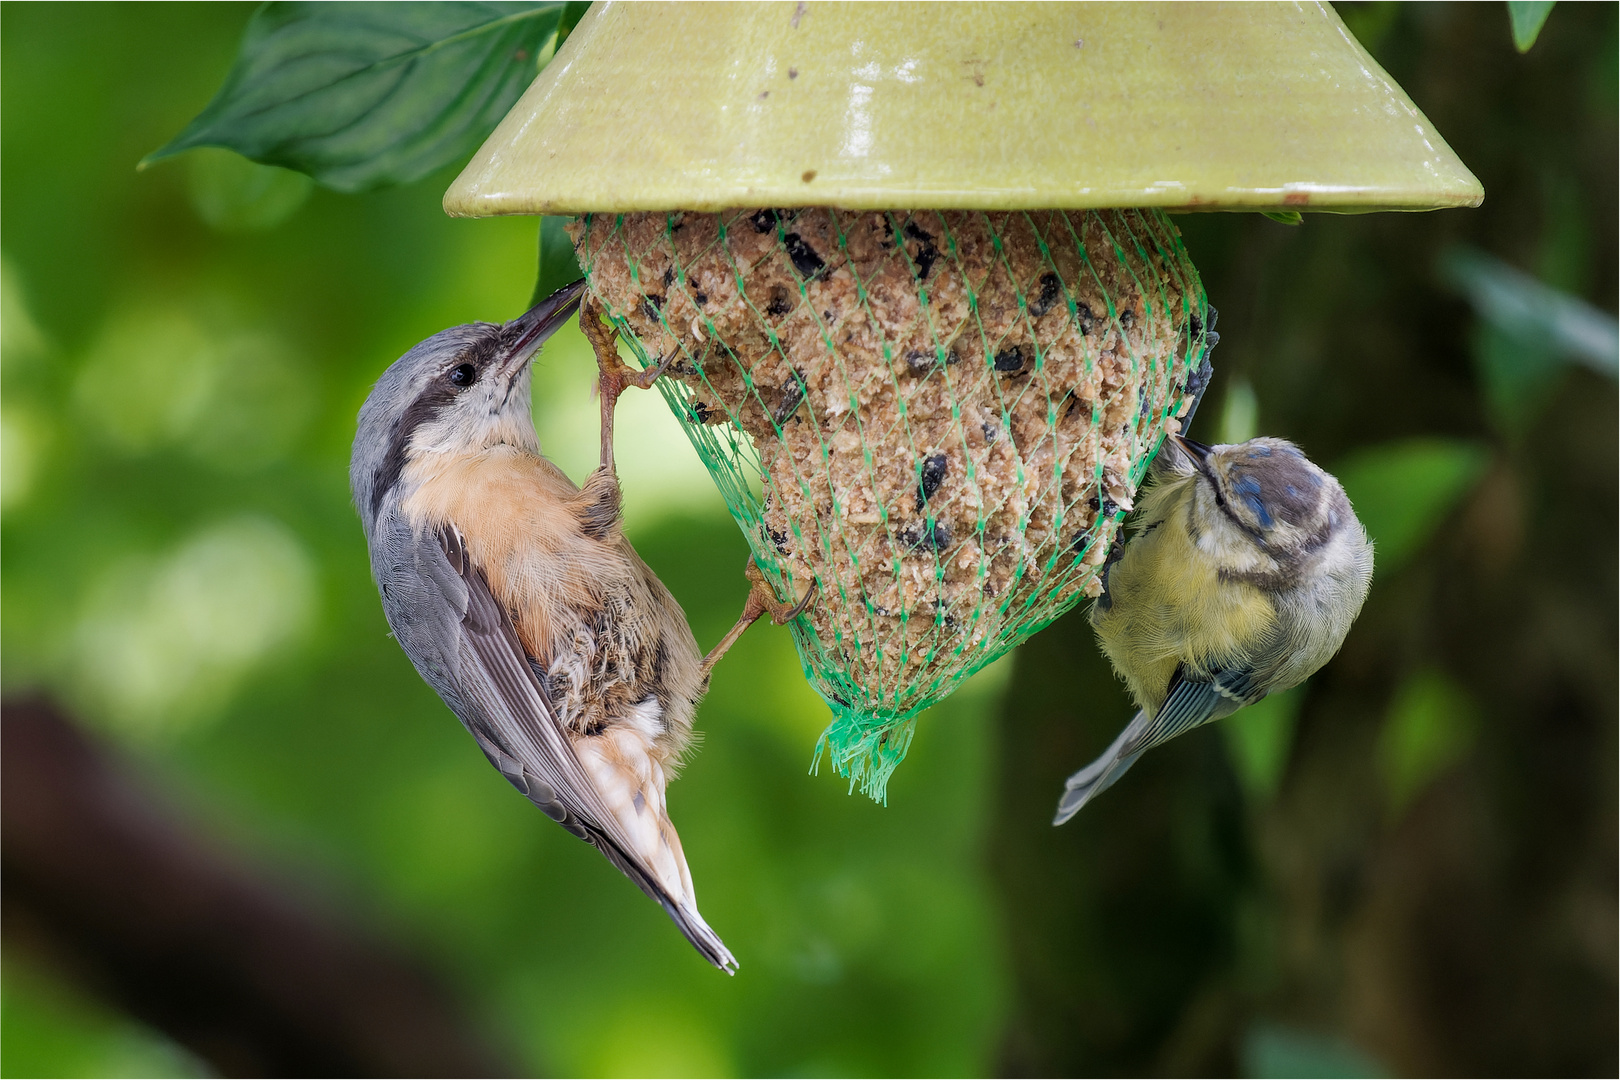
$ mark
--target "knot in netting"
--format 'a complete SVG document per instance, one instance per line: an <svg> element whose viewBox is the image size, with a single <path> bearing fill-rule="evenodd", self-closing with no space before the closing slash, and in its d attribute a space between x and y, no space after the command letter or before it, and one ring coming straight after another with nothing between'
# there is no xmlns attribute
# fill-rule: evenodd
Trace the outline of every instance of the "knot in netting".
<svg viewBox="0 0 1620 1080"><path fill-rule="evenodd" d="M587 215L570 226L591 292L643 364L670 363L659 386L705 463L779 599L801 598L815 582L820 594L791 627L808 680L834 710L821 744L840 773L878 800L911 740L916 714L1102 586L1097 577L1153 453L1207 379L1206 300L1175 228L1161 211L863 212L815 209Z"/></svg>

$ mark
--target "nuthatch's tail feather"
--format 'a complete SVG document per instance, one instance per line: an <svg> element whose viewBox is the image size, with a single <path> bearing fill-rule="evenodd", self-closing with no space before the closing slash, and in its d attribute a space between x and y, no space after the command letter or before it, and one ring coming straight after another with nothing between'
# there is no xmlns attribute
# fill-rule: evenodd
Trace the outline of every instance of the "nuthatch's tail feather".
<svg viewBox="0 0 1620 1080"><path fill-rule="evenodd" d="M735 974L738 964L723 942L695 910L678 901L648 873L638 860L626 854L611 839L592 829L590 840L604 855L651 898L660 904L684 935L706 960L726 974Z"/></svg>
<svg viewBox="0 0 1620 1080"><path fill-rule="evenodd" d="M1126 753L1126 747L1134 743L1150 723L1144 712L1139 711L1132 720L1102 755L1067 779L1053 824L1061 826L1091 800L1116 782L1133 765L1141 751Z"/></svg>

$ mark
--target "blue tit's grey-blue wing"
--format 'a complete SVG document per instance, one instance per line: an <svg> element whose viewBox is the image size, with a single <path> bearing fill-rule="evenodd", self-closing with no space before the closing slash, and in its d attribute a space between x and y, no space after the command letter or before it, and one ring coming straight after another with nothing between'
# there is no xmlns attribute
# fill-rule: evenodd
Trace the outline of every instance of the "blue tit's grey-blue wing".
<svg viewBox="0 0 1620 1080"><path fill-rule="evenodd" d="M1126 748L1138 739L1150 723L1145 713L1139 711L1105 751L1089 764L1068 778L1053 824L1061 826L1088 802L1110 786L1133 765L1137 755Z"/></svg>
<svg viewBox="0 0 1620 1080"><path fill-rule="evenodd" d="M1205 679L1188 675L1183 668L1178 668L1172 679L1165 701L1154 717L1128 749L1131 754L1139 754L1206 723L1226 716L1264 696L1265 691L1259 688L1253 671L1247 668L1215 672Z"/></svg>
<svg viewBox="0 0 1620 1080"><path fill-rule="evenodd" d="M1173 675L1165 701L1152 719L1140 710L1105 752L1067 780L1053 824L1060 825L1070 819L1078 810L1118 780L1144 752L1198 726L1226 716L1266 695L1252 670L1245 668L1213 673L1208 679L1188 675L1182 666Z"/></svg>
<svg viewBox="0 0 1620 1080"><path fill-rule="evenodd" d="M573 834L589 842L662 907L703 956L721 970L735 971L735 960L715 933L672 898L637 855L615 816L607 808L569 742L506 611L492 596L483 572L470 560L460 534L446 526L434 538L440 559L461 585L451 595L466 598L457 629L457 685L465 707L456 711L495 767L539 808Z"/></svg>

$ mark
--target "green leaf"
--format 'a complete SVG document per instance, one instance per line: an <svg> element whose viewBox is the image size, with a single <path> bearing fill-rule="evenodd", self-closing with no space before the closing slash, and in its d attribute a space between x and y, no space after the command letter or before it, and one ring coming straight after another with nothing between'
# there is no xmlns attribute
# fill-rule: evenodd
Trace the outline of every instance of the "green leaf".
<svg viewBox="0 0 1620 1080"><path fill-rule="evenodd" d="M1241 1046L1242 1075L1263 1078L1374 1078L1392 1075L1387 1069L1353 1044L1343 1039L1260 1020L1246 1033Z"/></svg>
<svg viewBox="0 0 1620 1080"><path fill-rule="evenodd" d="M543 216L539 236L538 270L535 288L531 301L531 306L566 285L583 277L572 241L565 230L570 218L557 216Z"/></svg>
<svg viewBox="0 0 1620 1080"><path fill-rule="evenodd" d="M1474 326L1469 336L1472 360L1483 389L1488 411L1496 426L1509 435L1522 436L1546 409L1569 367L1544 344L1526 343L1489 324Z"/></svg>
<svg viewBox="0 0 1620 1080"><path fill-rule="evenodd" d="M1481 319L1529 347L1542 349L1613 378L1620 372L1620 323L1612 316L1577 297L1546 284L1491 255L1463 245L1448 247L1436 263L1442 281L1455 292L1469 299Z"/></svg>
<svg viewBox="0 0 1620 1080"><path fill-rule="evenodd" d="M1415 554L1480 478L1491 456L1486 446L1472 441L1422 438L1363 449L1341 463L1336 472L1356 513L1375 543L1377 572L1380 577L1395 571Z"/></svg>
<svg viewBox="0 0 1620 1080"><path fill-rule="evenodd" d="M255 163L236 154L214 148L201 148L189 156L189 192L192 205L201 219L216 230L227 233L265 231L276 227L292 217L308 199L314 186L309 176L294 171Z"/></svg>
<svg viewBox="0 0 1620 1080"><path fill-rule="evenodd" d="M1235 771L1246 794L1256 803L1267 802L1276 794L1286 768L1299 713L1304 700L1305 688L1301 685L1278 694L1273 694L1241 710L1221 723Z"/></svg>
<svg viewBox="0 0 1620 1080"><path fill-rule="evenodd" d="M1303 214L1299 211L1261 211L1262 215L1273 221L1290 226L1298 226L1303 224Z"/></svg>
<svg viewBox="0 0 1620 1080"><path fill-rule="evenodd" d="M1527 53L1535 43L1556 0L1508 0L1508 8L1514 43L1519 53Z"/></svg>
<svg viewBox="0 0 1620 1080"><path fill-rule="evenodd" d="M1498 426L1510 434L1521 434L1537 418L1551 398L1568 364L1577 364L1614 379L1620 367L1620 326L1614 317L1575 296L1548 285L1493 256L1464 245L1452 245L1436 261L1442 283L1471 302L1482 322L1471 335L1472 354L1491 414Z"/></svg>
<svg viewBox="0 0 1620 1080"><path fill-rule="evenodd" d="M1429 784L1464 755L1472 743L1478 727L1477 705L1461 687L1439 671L1426 671L1409 678L1396 693L1380 736L1378 753L1392 814L1401 813Z"/></svg>
<svg viewBox="0 0 1620 1080"><path fill-rule="evenodd" d="M297 170L338 191L352 192L415 180L470 153L504 116L585 9L585 3L268 3L251 17L234 66L216 97L178 137L140 162L142 167L198 146L223 146L257 162Z"/></svg>

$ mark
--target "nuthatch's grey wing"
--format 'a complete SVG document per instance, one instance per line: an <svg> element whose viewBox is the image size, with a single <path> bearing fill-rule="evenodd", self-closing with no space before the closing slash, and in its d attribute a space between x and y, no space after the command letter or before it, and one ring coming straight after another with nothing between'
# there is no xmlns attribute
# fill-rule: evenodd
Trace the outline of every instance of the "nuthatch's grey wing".
<svg viewBox="0 0 1620 1080"><path fill-rule="evenodd" d="M385 516L368 535L373 570L387 621L397 641L425 681L460 715L464 709L458 684L455 645L467 602L465 585L450 567L436 543L423 541L400 516Z"/></svg>
<svg viewBox="0 0 1620 1080"><path fill-rule="evenodd" d="M1078 810L1118 780L1142 753L1202 724L1225 717L1266 695L1249 668L1216 673L1206 680L1188 675L1178 666L1163 704L1151 719L1141 710L1103 754L1068 779L1053 825L1061 825L1071 818Z"/></svg>
<svg viewBox="0 0 1620 1080"><path fill-rule="evenodd" d="M493 598L483 573L469 560L461 536L447 526L431 541L442 564L453 573L461 588L451 594L466 597L457 628L458 684L463 707L455 709L496 768L548 816L594 846L663 908L698 951L713 965L732 974L738 965L729 950L695 911L679 903L663 888L638 856L584 769L557 720L506 611Z"/></svg>

